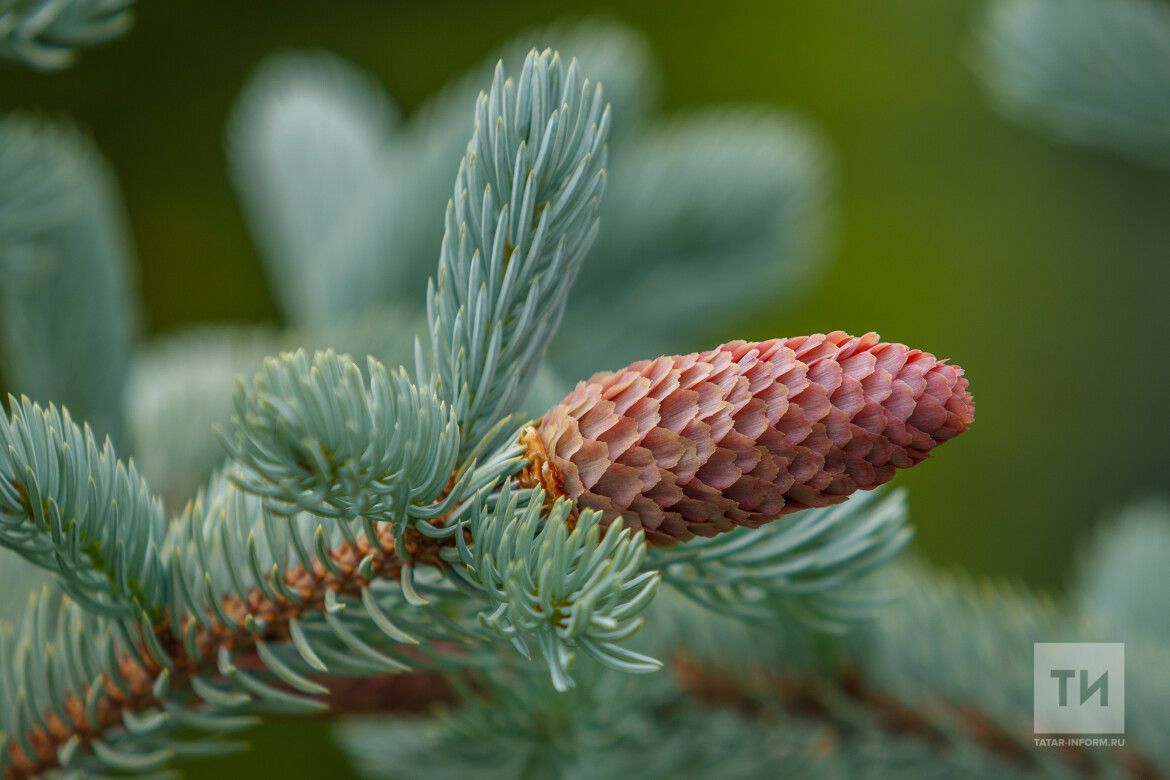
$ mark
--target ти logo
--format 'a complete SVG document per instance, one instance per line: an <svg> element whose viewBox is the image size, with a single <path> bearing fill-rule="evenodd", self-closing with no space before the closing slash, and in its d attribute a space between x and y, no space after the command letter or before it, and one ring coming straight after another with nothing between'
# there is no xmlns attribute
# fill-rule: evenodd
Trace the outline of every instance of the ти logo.
<svg viewBox="0 0 1170 780"><path fill-rule="evenodd" d="M1123 734L1125 727L1125 655L1123 643L1034 643L1034 732L1038 734Z"/></svg>

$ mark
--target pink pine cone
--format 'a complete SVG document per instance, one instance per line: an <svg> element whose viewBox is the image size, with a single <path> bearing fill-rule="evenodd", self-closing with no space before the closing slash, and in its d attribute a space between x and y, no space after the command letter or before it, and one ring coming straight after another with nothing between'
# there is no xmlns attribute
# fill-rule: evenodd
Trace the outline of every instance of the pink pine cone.
<svg viewBox="0 0 1170 780"><path fill-rule="evenodd" d="M875 332L858 338L835 332L755 343L735 341L703 353L637 362L620 371L601 373L580 384L523 436L530 464L520 479L525 485L541 484L553 496L568 496L578 507L602 510L605 525L620 515L627 527L644 529L649 542L664 545L728 531L737 526L755 527L794 511L840 503L855 491L874 488L892 479L897 469L915 466L937 445L962 433L973 422L974 406L962 368L901 344L880 342Z"/></svg>

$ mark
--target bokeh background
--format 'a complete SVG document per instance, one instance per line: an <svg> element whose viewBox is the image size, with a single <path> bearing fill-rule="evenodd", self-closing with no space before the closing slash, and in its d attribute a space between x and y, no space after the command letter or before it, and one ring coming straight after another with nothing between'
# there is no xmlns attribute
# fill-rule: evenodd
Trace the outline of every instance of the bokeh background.
<svg viewBox="0 0 1170 780"><path fill-rule="evenodd" d="M723 103L752 103L790 108L816 126L834 154L836 227L822 269L798 296L776 294L785 303L743 311L736 321L704 322L708 345L733 337L760 338L834 329L869 330L952 357L967 368L979 406L977 425L933 463L898 477L911 488L918 552L938 562L1059 590L1091 525L1131 499L1170 488L1164 439L1170 430L1167 291L1170 287L1170 174L1108 154L1061 145L1004 119L992 109L975 76L973 32L984 7L977 0L751 0L589 3L442 1L422 2L170 0L140 5L134 30L113 44L85 52L82 66L50 75L0 66L0 111L23 106L72 116L92 134L118 173L136 245L148 330L158 334L206 321L276 322L278 315L229 180L223 151L224 123L240 89L257 64L272 52L309 47L332 50L376 75L405 112L523 28L597 14L627 22L646 36L663 71L663 98L667 112ZM187 768L194 777L243 775L339 776L345 760L313 721L279 721L249 736L259 749L230 763L200 762Z"/></svg>
<svg viewBox="0 0 1170 780"><path fill-rule="evenodd" d="M1129 500L1170 488L1164 439L1170 430L1167 291L1170 287L1170 174L1102 152L1064 146L996 114L975 76L973 31L984 7L974 0L857 0L551 3L418 2L171 0L140 5L134 30L111 45L84 52L81 67L42 75L12 65L0 68L0 110L27 106L72 116L91 133L118 173L135 240L148 330L159 334L202 321L274 322L279 318L228 178L223 149L225 121L242 85L259 62L273 52L307 47L332 50L376 75L405 112L521 29L563 19L600 15L626 22L646 36L663 71L666 111L726 103L751 103L791 108L819 130L834 156L836 229L822 269L799 296L782 296L786 303L743 311L736 321L704 322L709 345L732 337L759 338L835 329L869 331L952 357L967 368L979 406L977 425L935 462L898 478L911 488L919 551L933 560L1059 589L1091 524Z"/></svg>

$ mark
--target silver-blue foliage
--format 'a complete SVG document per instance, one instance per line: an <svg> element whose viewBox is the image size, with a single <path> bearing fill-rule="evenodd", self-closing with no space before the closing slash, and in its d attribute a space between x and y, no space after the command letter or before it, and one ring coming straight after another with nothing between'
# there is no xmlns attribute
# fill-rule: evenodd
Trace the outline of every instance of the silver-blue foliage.
<svg viewBox="0 0 1170 780"><path fill-rule="evenodd" d="M100 692L102 679L108 671L116 671L116 633L108 622L72 603L60 604L46 589L30 594L22 619L14 623L0 625L0 766L4 766L10 739L27 755L37 755L29 738L35 729L46 729L48 716L60 717L66 725L75 721L64 706L64 693ZM61 750L58 758L63 766L69 767L79 752L80 738L69 742ZM97 722L96 711L101 698L95 694L84 697L84 714Z"/></svg>
<svg viewBox="0 0 1170 780"><path fill-rule="evenodd" d="M159 560L160 547L166 523L161 505L138 474L134 464L119 461L108 438L102 446L89 428L80 428L65 411L52 406L43 408L26 399L9 398L9 416L0 416L0 544L57 575L69 595L85 608L113 616L135 618L143 613L156 618L163 598L164 579Z"/></svg>
<svg viewBox="0 0 1170 780"><path fill-rule="evenodd" d="M227 145L235 183L266 266L270 282L287 320L299 326L320 326L349 318L353 313L381 303L388 292L376 276L395 264L394 239L369 220L366 203L374 202L392 214L396 202L390 188L399 175L386 157L395 131L395 113L386 96L365 75L338 58L325 54L280 57L266 63L249 84L230 123Z"/></svg>
<svg viewBox="0 0 1170 780"><path fill-rule="evenodd" d="M415 335L421 328L419 317L393 311L377 311L346 321L305 330L278 331L250 326L212 326L187 330L150 341L135 352L128 381L127 406L134 411L127 419L128 436L136 462L169 506L180 507L223 462L227 454L213 431L228 427L233 407L233 387L238 376L252 377L263 365L264 357L298 349L335 352L374 357L385 365L400 365L412 359Z"/></svg>
<svg viewBox="0 0 1170 780"><path fill-rule="evenodd" d="M867 577L905 548L913 534L908 524L904 491L859 493L838 506L805 511L755 529L742 528L727 534L651 552L650 564L661 570L664 581L695 601L720 614L737 615L752 621L795 616L823 630L842 631L859 618L871 614L883 599Z"/></svg>
<svg viewBox="0 0 1170 780"><path fill-rule="evenodd" d="M99 432L118 438L122 435L125 379L137 330L137 312L131 256L113 176L93 144L72 126L54 121L13 115L0 119L0 270L5 282L0 287L0 365L10 385L41 403L65 404Z"/></svg>
<svg viewBox="0 0 1170 780"><path fill-rule="evenodd" d="M1170 501L1152 498L1126 506L1098 530L1092 544L1082 553L1077 580L1076 600L1081 610L1111 628L1121 640L1165 643L1170 636L1170 599L1149 597L1151 585L1161 581L1170 570Z"/></svg>
<svg viewBox="0 0 1170 780"><path fill-rule="evenodd" d="M1161 0L994 0L981 31L979 69L996 100L1012 114L1073 141L1108 148L1164 166L1170 165L1170 6Z"/></svg>
<svg viewBox="0 0 1170 780"><path fill-rule="evenodd" d="M231 432L224 440L234 460L233 479L246 490L269 500L269 504L286 515L305 510L324 516L407 522L409 517L437 517L431 505L443 490L458 463L460 440L456 416L429 388L415 387L403 368L392 372L372 358L368 360L368 384L357 365L347 356L326 351L310 356L302 351L268 359L251 384L237 383Z"/></svg>
<svg viewBox="0 0 1170 780"><path fill-rule="evenodd" d="M605 182L606 139L610 114L599 87L583 76L576 62L565 64L556 53L532 51L515 82L498 67L489 91L480 95L476 105L474 131L455 179L454 195L448 205L437 276L427 296L434 365L444 397L450 401L468 444L482 441L519 406L558 327L570 287L598 231L597 213Z"/></svg>
<svg viewBox="0 0 1170 780"><path fill-rule="evenodd" d="M585 71L604 84L614 115L610 152L618 160L600 210L603 228L583 267L550 356L564 376L576 376L650 354L688 351L701 346L705 320L691 314L700 303L712 319L724 319L748 308L789 298L816 267L825 242L828 156L813 132L792 117L763 110L713 110L652 122L660 78L641 37L623 26L603 21L526 32L425 104L408 120L388 128L381 149L366 143L367 170L337 165L326 179L364 197L346 195L349 213L318 231L319 267L350 269L319 281L330 289L316 293L340 300L368 301L372 290L397 308L411 309L431 267L433 249L441 239L443 222L434 218L450 196L449 182L465 145L475 97L499 58L514 73L531 47L553 44L579 58ZM304 137L306 125L321 133L314 143L347 150L368 124L347 108L371 101L369 82L350 67L342 79L337 60L316 55L286 55L263 67L239 103L229 140L241 196L247 204L269 191L268 202L247 207L255 233L267 235L276 224L257 215L275 204L294 204L319 185L304 161L285 149L288 139ZM618 305L638 322L618 341L590 338L600 313ZM276 255L266 248L269 268L296 264L294 251ZM313 101L316 119L293 108L330 91L348 94ZM317 224L307 207L287 215L305 224ZM297 231L289 230L276 242L293 243ZM746 288L739 282L747 277L759 282Z"/></svg>
<svg viewBox="0 0 1170 780"><path fill-rule="evenodd" d="M37 69L56 70L70 65L76 57L76 49L105 42L123 33L130 26L133 0L0 0L0 58L14 60Z"/></svg>
<svg viewBox="0 0 1170 780"><path fill-rule="evenodd" d="M623 645L644 624L640 615L653 599L659 582L658 572L642 570L646 554L644 537L614 524L602 536L599 512L583 511L569 528L570 501L560 500L545 514L543 491L511 493L506 487L487 511L472 513L467 525L472 543L466 544L464 535L457 535L458 562L467 568L460 576L470 580L488 602L479 617L483 625L512 643L527 657L530 643L537 646L548 667L554 685L559 691L573 687L572 664L577 650L614 669L635 674L656 671L662 664Z"/></svg>
<svg viewBox="0 0 1170 780"><path fill-rule="evenodd" d="M373 556L363 560L357 573L365 583L354 594L333 592L311 596L328 600L323 606L305 602L310 597L289 582L290 573L342 575L332 554L344 545L355 546L368 529L363 524L302 513L291 516L276 515L267 509L261 499L242 491L221 475L212 481L172 528L167 541L168 567L173 579L170 613L187 618L172 621L172 628L190 658L210 664L201 695L213 709L232 701L231 709L321 709L321 703L314 698L327 690L306 676L315 672L359 674L392 673L408 668L401 657L391 657L385 645L417 644L418 640L399 627L388 617L393 608L385 604L386 593L374 586ZM291 687L293 695L263 686L263 679L237 669L220 648L216 657L206 658L196 640L199 633L219 626L255 641L267 675ZM271 640L263 616L225 612L226 601L252 605L257 593L273 606L286 604L304 613L289 620L290 641Z"/></svg>
<svg viewBox="0 0 1170 780"><path fill-rule="evenodd" d="M235 178L287 319L308 329L289 335L204 334L146 354L135 364L133 447L152 456L167 485L202 477L219 463L197 432L230 412L217 378L255 370L257 357L296 341L365 352L396 366L413 331L409 300L438 249L440 268L427 296L428 353L416 349L414 374L331 351L284 353L237 387L224 438L231 458L170 526L137 471L56 409L16 401L0 427L0 543L57 575L69 596L38 595L18 628L0 640L0 767L11 745L31 755L31 735L54 713L66 727L79 724L65 697L81 694L88 723L116 691L135 700L91 745L72 738L57 746L60 766L81 771L154 771L177 756L232 748L225 739L191 740L188 734L246 728L256 713L318 712L326 689L319 674L369 676L426 668L455 675L475 669L479 685L462 691L463 708L421 732L409 723L359 734L360 753L430 751L433 776L612 777L640 761L646 777L760 777L780 770L837 777L877 766L922 770L935 750L881 740L877 725L860 725L832 761L823 760L823 727L788 716L767 687L747 697L760 712L714 711L666 675L627 676L660 668L654 657L681 651L714 664L768 665L766 675L853 658L881 691L897 690L923 705L940 695L970 700L1007 723L1024 700L1018 679L997 695L974 689L971 677L946 678L958 657L983 676L1026 636L1063 623L1027 599L958 592L914 574L891 583L923 592L912 610L887 614L850 639L826 638L800 622L835 629L873 608L871 572L903 548L909 536L901 495L867 498L650 555L641 536L597 516L508 483L521 466L516 415L566 309L570 325L557 366L573 373L627 357L594 327L618 306L630 354L691 349L697 308L721 312L761 302L805 273L823 224L824 153L800 124L765 113L708 115L651 125L656 78L641 39L618 26L597 24L537 34L570 42L620 113L612 136L621 172L604 200L610 110L579 65L524 43L508 46L472 111L473 91L490 73L459 82L403 123L371 81L328 55L280 60L266 67L240 103L229 135ZM97 303L78 302L108 361L129 350L130 320L101 321L129 287L108 185L74 188L85 230L67 226L69 266L51 284L87 279ZM52 148L26 143L0 147L0 170L18 171L21 187L1 187L0 243L64 213L61 182L86 181ZM404 307L389 337L366 339L349 329L382 305ZM121 384L84 387L87 416L121 406ZM662 581L723 616L652 603ZM588 255L597 266L573 309L567 293ZM31 343L28 361L69 354L61 343ZM1158 687L1137 694L1141 712L1159 714ZM967 741L952 767L983 769ZM970 641L961 627L1009 641ZM548 672L523 661L534 645ZM938 629L956 611L971 620ZM4 344L26 345L9 325ZM613 229L596 242L599 218ZM855 714L840 696L842 719Z"/></svg>

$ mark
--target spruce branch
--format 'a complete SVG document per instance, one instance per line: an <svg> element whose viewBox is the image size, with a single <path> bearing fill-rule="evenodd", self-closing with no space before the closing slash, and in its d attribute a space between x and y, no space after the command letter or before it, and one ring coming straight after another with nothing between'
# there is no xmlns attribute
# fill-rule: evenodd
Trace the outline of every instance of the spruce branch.
<svg viewBox="0 0 1170 780"><path fill-rule="evenodd" d="M614 114L609 146L617 180L608 179L600 213L603 226L579 275L549 356L565 376L582 376L648 354L666 354L691 350L701 334L691 308L701 306L712 315L738 316L748 307L776 301L776 290L793 291L812 273L823 247L829 157L813 132L792 117L772 112L719 109L652 122L660 77L638 32L611 21L589 20L522 33L399 123L387 122L380 143L372 137L370 116L381 117L388 101L356 67L317 53L284 55L264 64L240 98L229 133L230 160L250 224L272 273L297 266L299 256L313 261L307 293L337 302L330 317L347 317L352 309L377 304L415 311L445 226L433 217L451 197L450 179L466 146L469 109L499 60L511 74L519 70L533 45L571 51L594 80L603 83ZM588 337L608 310L596 302L623 308L632 324L618 344ZM315 198L340 187L345 208L336 219L320 222L334 207ZM283 305L285 285L301 284L283 275L274 281ZM353 165L346 150L358 151L365 167ZM748 277L758 281L747 290L737 280ZM319 227L301 241L304 226Z"/></svg>
<svg viewBox="0 0 1170 780"><path fill-rule="evenodd" d="M166 610L130 629L121 625L98 677L68 673L89 683L80 687L46 686L30 708L37 713L55 712L57 720L18 721L5 727L12 776L32 776L67 760L83 767L94 761L122 769L155 767L186 746L171 733L177 725L229 728L251 712L316 712L326 688L311 678L314 673L370 675L413 669L454 641L463 645L446 666L477 663L473 646L483 638L448 618L453 596L477 606L482 621L514 639L537 641L564 688L572 650L579 649L624 671L649 671L654 663L617 645L641 625L636 616L652 597L657 574L640 571L646 550L641 538L614 531L602 538L595 514L583 513L571 534L566 525L567 505L542 517L543 496L523 491L487 496L501 474L513 473L521 466L513 445L452 480L445 498L436 495L445 484L426 474L422 492L391 491L429 504L418 519L435 521L410 524L411 503L393 503L393 523L350 517L354 504L341 488L352 487L353 463L308 457L265 424L265 406L283 411L280 431L295 431L308 451L328 440L331 453L378 457L376 449L346 449L335 422L345 420L351 431L378 418L379 389L390 393L388 375L375 363L368 386L344 357L320 352L311 363L302 353L270 362L241 400L244 419L236 425L245 486L263 495L250 495L222 477L189 507L165 539ZM413 386L400 397L393 427L395 454L436 442L430 427L409 425L421 394ZM311 489L289 491L284 475L317 462L330 467L312 476ZM432 581L425 596L417 585L419 565L451 578L447 587ZM418 463L450 463L443 454L421 451ZM324 517L293 509L298 502L339 517ZM449 507L450 497L467 495L466 503ZM262 488L266 476L276 480L275 491ZM452 436L444 444L456 453L459 439ZM406 469L392 476L403 480L413 472ZM439 419L448 419L432 395Z"/></svg>
<svg viewBox="0 0 1170 780"><path fill-rule="evenodd" d="M263 369L250 386L237 382L231 435L225 437L226 447L236 462L232 477L248 492L264 497L271 507L288 516L304 510L320 516L406 522L414 507L429 507L450 480L460 448L456 417L432 393L415 387L402 369L390 373L372 357L368 362L368 385L349 356L320 351L311 358L302 351L266 361ZM435 516L428 508L425 517Z"/></svg>
<svg viewBox="0 0 1170 780"><path fill-rule="evenodd" d="M434 503L451 476L459 440L452 419L432 393L420 393L400 371L392 375L371 359L368 387L351 361L331 353L318 353L311 362L302 352L270 362L248 393L240 390L235 445L240 457L238 479L292 517L274 518L264 503L217 479L206 497L193 503L163 543L161 505L149 497L134 471L118 464L109 445L99 452L92 435L73 424L66 413L13 402L12 420L0 423L5 459L0 466L6 544L42 566L54 567L75 601L120 618L144 614L141 622L120 623L99 675L40 670L38 679L51 680L5 726L13 775L31 775L75 757L77 744L93 750L85 756L122 769L156 766L175 751L166 735L171 723L216 728L239 721L237 710L251 702L265 711L307 711L319 705L301 694L325 691L304 674L313 669L355 673L402 670L411 666L372 647L368 633L399 644L419 641L395 624L368 585L382 573L413 593L408 560L436 564L435 543L408 525L410 506L422 521L450 513L455 498L519 467L517 458L487 458L489 472L472 468L455 481L445 502ZM144 722L153 727L129 728L129 748L113 747L104 733L111 727ZM356 509L383 519L400 512L396 525L352 520ZM264 674L257 676L233 659L254 653ZM313 519L295 510L299 503L341 519ZM271 686L264 678L271 675L297 693ZM8 652L5 660L10 669L20 666L19 656ZM128 520L149 525L126 529ZM336 616L349 604L350 616Z"/></svg>
<svg viewBox="0 0 1170 780"><path fill-rule="evenodd" d="M72 727L77 723L98 724L111 713L101 696L88 694L99 689L108 673L111 689L122 697L127 680L113 660L118 640L113 626L99 615L85 611L70 601L60 605L47 589L30 593L22 618L13 625L0 625L0 741L0 762L6 779L37 775L35 756L52 756L44 769L68 763L87 739L97 740L97 734Z"/></svg>
<svg viewBox="0 0 1170 780"><path fill-rule="evenodd" d="M385 365L399 365L412 359L415 334L421 331L421 317L390 311L378 311L327 327L282 332L247 326L207 326L152 340L135 352L127 389L127 407L134 410L127 423L133 456L148 479L170 507L181 507L224 461L226 454L216 431L229 428L233 407L233 388L238 376L252 377L263 365L265 357L299 349L373 356Z"/></svg>
<svg viewBox="0 0 1170 780"><path fill-rule="evenodd" d="M131 8L134 0L0 0L0 59L14 60L36 69L57 70L72 64L76 57L76 49L105 42L120 35L128 29L132 21Z"/></svg>
<svg viewBox="0 0 1170 780"><path fill-rule="evenodd" d="M685 639L656 637L654 646L673 647L666 675L642 678L613 674L596 665L583 665L577 674L578 685L567 696L521 668L502 666L482 675L476 688L464 691L458 708L444 709L423 729L410 720L378 718L342 725L341 740L367 777L397 777L393 768L423 754L432 756L428 769L439 777L608 778L637 767L649 777L730 777L758 780L780 776L821 777L1065 776L1063 760L1045 762L1020 747L1018 737L977 710L910 704L871 684L855 663L829 658L818 668L800 667L774 649L758 621L742 654L734 647L738 625L710 620L709 614L688 610ZM696 636L709 638L712 652L691 652ZM657 602L651 619L656 626L663 617ZM1068 776L1082 776L1075 763Z"/></svg>
<svg viewBox="0 0 1170 780"><path fill-rule="evenodd" d="M491 89L477 102L475 127L448 206L437 278L428 290L429 359L417 349L415 377L370 358L364 373L348 356L331 351L287 353L267 362L252 382L239 382L225 439L232 458L166 530L156 510L112 560L103 553L124 518L100 514L110 499L158 507L134 472L59 413L26 404L2 430L8 461L0 460L0 508L13 548L61 568L66 582L91 565L90 589L57 607L41 596L18 637L0 642L0 711L0 762L8 779L54 771L153 771L179 755L231 748L225 740L195 741L190 731L221 734L245 727L258 713L317 713L336 679L443 672L471 706L465 736L496 728L468 671L491 688L522 738L547 726L540 713L586 706L630 706L632 739L596 722L563 742L576 749L594 735L620 743L627 759L645 748L652 719L625 697L594 697L596 676L656 670L661 648L638 633L665 568L681 588L712 588L707 600L719 604L719 580L741 579L738 598L759 605L802 592L825 614L852 604L839 592L905 543L902 514L888 507L856 522L862 502L701 543L696 555L647 554L646 531L659 543L764 523L798 509L837 503L854 490L874 487L965 429L974 413L961 370L913 349L835 334L720 347L707 354L652 360L582 384L589 404L569 397L522 437L512 422L566 307L568 290L597 234L610 118L597 88L552 51L530 52L516 82L497 67ZM339 100L318 91L291 114L289 146L339 152L339 190L379 157L376 136L390 121L374 110L376 131L336 149L365 106L386 106L374 89L352 106L346 102L367 87L343 68L335 72ZM327 290L297 288L284 295L331 321L374 261L364 254ZM291 193L297 202L272 219L272 235L287 231L313 197L306 166L256 200ZM686 735L703 721L650 675L645 702L670 708ZM744 729L740 713L729 714L719 732L732 745L766 745L778 729ZM527 655L534 644L547 667L534 675L507 646ZM504 678L517 669L531 681L514 689ZM98 498L78 504L78 479ZM528 690L534 706L524 709L514 694ZM97 555L76 540L98 538ZM760 554L745 557L748 533ZM325 106L319 128L311 106Z"/></svg>
<svg viewBox="0 0 1170 780"><path fill-rule="evenodd" d="M82 686L47 685L22 711L24 719L5 723L10 777L31 777L61 764L80 767L102 764L121 770L154 768L190 746L170 734L176 725L223 732L251 722L240 718L256 712L313 712L326 688L312 678L317 673L371 675L404 670L420 664L418 652L475 635L467 630L452 636L449 625L438 623L430 632L417 614L402 620L390 617L412 586L407 561L444 567L437 540L408 533L409 555L397 555L392 527L383 524L373 540L341 521L307 516L277 517L265 511L262 502L220 479L186 511L167 539L168 564L173 584L167 619L136 639L118 633L97 675L49 670L47 674L92 681ZM640 558L627 536L616 534L599 550L596 525L569 540L592 544L577 554L564 547L564 523L543 526L562 565L570 564L567 581L582 591L555 590L559 573L542 569L541 583L566 598L556 604L568 618L567 633L585 643L596 641L601 655L645 603L654 574L636 574ZM626 599L618 614L606 615L611 586L596 579L612 569ZM494 554L506 562L501 545L470 545L488 559ZM512 582L503 583L500 596L525 601ZM485 529L475 511L465 520L468 528ZM517 530L503 530L502 539L517 539ZM474 660L464 653L453 657L456 664ZM387 593L379 582L402 583ZM521 532L530 533L532 512ZM150 727L118 729L131 723ZM249 561L240 571L234 562ZM419 640L427 645L409 650ZM509 511L518 504L504 501Z"/></svg>
<svg viewBox="0 0 1170 780"><path fill-rule="evenodd" d="M657 662L621 646L643 624L638 616L654 596L658 573L644 570L645 545L641 535L614 528L602 537L599 512L584 512L569 522L570 503L562 501L545 514L543 492L492 490L522 466L516 445L510 445L459 472L455 459L461 447L453 416L431 391L414 388L401 370L391 376L371 359L367 386L352 361L332 353L318 353L311 361L300 352L270 361L251 386L239 388L233 448L238 459L233 478L242 488L292 520L281 532L299 536L294 515L300 510L344 521L360 522L368 539L384 533L393 537L399 558L437 566L477 609L480 623L528 654L528 642L538 645L558 689L572 687L569 668L577 649L623 672L648 672L658 668ZM283 570L288 563L262 547L249 555L256 584L271 565ZM201 565L244 557L242 548L217 555L200 550ZM402 568L404 593L420 607L424 599L412 597L412 568ZM208 605L182 606L184 611L199 615ZM200 593L198 575L184 592ZM273 521L265 519L265 535L271 540ZM221 575L216 581L225 586L231 583ZM278 551L299 546L282 543Z"/></svg>
<svg viewBox="0 0 1170 780"><path fill-rule="evenodd" d="M430 305L437 355L443 342L468 345L449 355L446 389L458 388L448 409L428 386L415 387L402 371L391 374L371 360L367 385L352 360L332 353L288 355L270 363L251 385L238 390L230 447L238 460L230 471L245 492L221 479L185 513L166 540L167 610L134 633L126 630L104 674L124 685L100 681L72 694L102 701L100 722L69 712L64 727L43 723L31 740L18 733L9 742L16 774L32 775L75 755L61 748L81 740L96 759L120 768L155 766L169 756L166 722L179 720L215 728L245 710L310 711L324 689L307 676L314 669L364 674L409 669L418 659L383 648L420 641L401 626L428 627L418 615L403 625L390 618L397 604L423 611L438 628L427 639L477 637L437 610L428 610L413 569L420 563L451 570L439 553L467 543L495 503L481 498L499 479L520 469L514 433L503 427L555 326L569 283L595 231L608 112L575 65L563 68L556 54L530 55L517 87L498 71L492 94L479 99L480 122L456 186L460 231L465 241L494 230L489 270L473 252L456 265L447 242ZM585 528L571 541L590 540L594 550L546 545L605 584L573 579L582 569L558 571L569 587L549 591L568 599L583 588L585 606L557 604L587 626L581 642L610 640L597 626L628 630L618 618L590 617L590 598L604 611L614 588L626 592L625 609L635 613L643 590L627 580L641 559L620 533L601 545ZM156 709L170 717L149 719L154 728L135 730L125 749L114 749L97 733ZM466 333L460 305L450 305L484 283ZM490 226L466 209L466 189L478 193ZM495 213L493 187L505 194L514 177L516 189ZM263 673L251 673L241 659L254 652ZM389 576L400 586L377 592L371 583ZM472 444L458 433L452 421L468 422ZM557 541L551 524L541 524L547 538ZM433 593L452 593L451 586L431 585ZM461 574L455 585L464 588L472 579ZM466 357L471 379L461 376ZM506 501L508 515L521 508Z"/></svg>
<svg viewBox="0 0 1170 780"><path fill-rule="evenodd" d="M530 52L515 83L498 67L489 93L481 94L476 105L475 128L455 180L454 196L448 205L437 276L428 289L427 302L434 370L440 379L440 390L459 419L465 447L484 441L520 404L558 325L570 287L598 231L597 212L605 181L605 144L610 114L600 90L583 77L575 61L566 67L556 52Z"/></svg>
<svg viewBox="0 0 1170 780"><path fill-rule="evenodd" d="M823 631L842 633L862 616L869 616L891 596L875 589L868 576L903 550L913 535L907 523L905 491L859 493L843 504L798 513L789 523L774 522L757 529L740 528L717 537L650 551L650 564L661 571L663 580L688 598L718 614L733 615L748 620L775 620L778 613L792 615Z"/></svg>
<svg viewBox="0 0 1170 780"><path fill-rule="evenodd" d="M374 538L338 526L337 521L272 519L258 500L219 478L188 509L168 535L166 561L172 584L166 616L138 632L99 626L107 640L102 655L63 658L64 667L41 668L11 689L33 691L1 726L7 740L6 778L34 777L57 767L142 771L157 768L176 755L202 746L175 736L180 727L221 734L252 724L256 712L319 712L326 688L309 677L316 672L365 675L401 671L411 664L408 656L392 657L370 643L376 631L383 645L418 642L392 621L386 592L376 593L375 580L398 581L405 568L388 525ZM2 660L6 669L28 668L20 647L13 645ZM413 559L427 559L426 540L414 540Z"/></svg>
<svg viewBox="0 0 1170 780"><path fill-rule="evenodd" d="M56 575L73 600L93 611L121 618L158 617L165 588L160 552L166 523L161 504L151 493L132 462L127 465L118 460L109 439L100 447L92 431L75 424L67 412L52 406L43 408L26 399L9 398L9 416L0 415L0 544Z"/></svg>
<svg viewBox="0 0 1170 780"><path fill-rule="evenodd" d="M481 624L512 642L526 658L530 655L529 642L536 644L547 665L554 687L562 692L575 686L570 670L577 648L607 667L629 673L645 673L659 670L661 663L621 645L644 624L639 614L651 603L660 580L657 571L643 571L646 549L642 535L613 524L602 537L601 513L585 511L570 522L571 502L560 500L544 515L545 495L538 489L531 497L505 489L495 501L495 509L468 523L472 544L458 544L459 561L467 568L466 576L486 595L487 605L480 613Z"/></svg>

